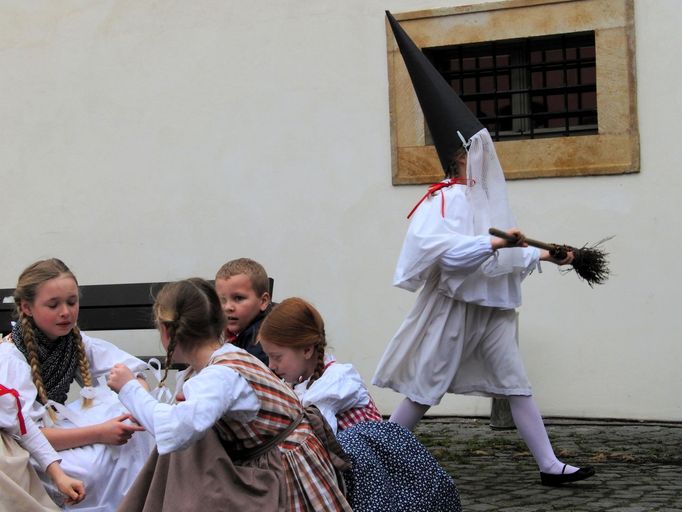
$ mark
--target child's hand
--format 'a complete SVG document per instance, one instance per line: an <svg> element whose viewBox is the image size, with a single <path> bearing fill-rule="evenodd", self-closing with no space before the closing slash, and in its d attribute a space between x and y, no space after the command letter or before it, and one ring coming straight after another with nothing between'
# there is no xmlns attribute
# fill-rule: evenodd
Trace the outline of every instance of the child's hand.
<svg viewBox="0 0 682 512"><path fill-rule="evenodd" d="M66 496L66 504L71 505L81 502L85 496L85 488L83 482L65 474L60 465L58 460L48 465L47 472L50 477L61 493Z"/></svg>
<svg viewBox="0 0 682 512"><path fill-rule="evenodd" d="M495 236L491 237L491 245L493 250L511 247L527 247L526 238L524 234L517 228L513 228L506 231L507 235L514 237L515 241L508 241L504 239Z"/></svg>
<svg viewBox="0 0 682 512"><path fill-rule="evenodd" d="M120 363L113 366L107 378L107 385L113 390L118 393L123 386L129 381L134 379L135 377L128 367Z"/></svg>
<svg viewBox="0 0 682 512"><path fill-rule="evenodd" d="M558 260L552 257L549 251L543 249L540 252L540 260L544 261L548 261L553 263L557 265L567 265L572 263L574 256L572 251L568 251L565 259L561 260Z"/></svg>
<svg viewBox="0 0 682 512"><path fill-rule="evenodd" d="M103 444L120 445L126 444L135 432L144 431L144 427L137 424L123 423L127 420L135 421L131 414L123 414L106 422L99 424L99 442Z"/></svg>
<svg viewBox="0 0 682 512"><path fill-rule="evenodd" d="M60 492L66 496L65 504L72 505L81 502L85 497L85 488L83 482L64 474L64 477L56 481L55 484L58 488Z"/></svg>

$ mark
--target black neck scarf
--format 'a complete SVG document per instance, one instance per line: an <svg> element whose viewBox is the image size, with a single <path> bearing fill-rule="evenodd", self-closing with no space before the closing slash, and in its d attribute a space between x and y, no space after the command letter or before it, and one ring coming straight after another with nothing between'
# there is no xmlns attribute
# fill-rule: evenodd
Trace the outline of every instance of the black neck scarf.
<svg viewBox="0 0 682 512"><path fill-rule="evenodd" d="M77 376L79 356L76 339L73 332L52 341L47 338L44 333L33 324L33 330L38 352L38 361L41 375L48 399L64 404L71 384ZM28 351L24 343L22 329L19 321L12 328L12 341L24 356L30 365Z"/></svg>

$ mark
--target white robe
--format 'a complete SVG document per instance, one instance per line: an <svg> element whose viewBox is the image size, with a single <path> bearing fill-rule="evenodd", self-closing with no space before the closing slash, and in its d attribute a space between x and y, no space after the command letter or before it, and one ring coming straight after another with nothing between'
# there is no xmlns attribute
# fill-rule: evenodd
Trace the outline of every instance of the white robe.
<svg viewBox="0 0 682 512"><path fill-rule="evenodd" d="M454 185L426 199L416 211L407 232L394 277L394 285L413 291L424 285L415 304L384 352L372 381L376 386L392 388L416 402L427 405L437 405L446 392L487 396L530 395L531 389L518 349L516 340L517 322L515 308L521 304L521 281L538 265L539 251L533 248L502 249L516 252L515 258L505 258L505 264L501 264L497 253L492 250L490 235L475 235L473 214L466 185ZM441 212L443 198L445 211L444 218Z"/></svg>
<svg viewBox="0 0 682 512"><path fill-rule="evenodd" d="M10 342L0 342L0 357L4 364L0 366L0 381L18 390L22 400L24 416L33 419L40 427L73 428L101 423L127 412L114 393L99 382L115 363L122 363L136 373L146 369L146 364L108 342L82 334L86 354L97 393L92 406L83 410L81 398L69 404L59 413L57 422L53 425L44 406L37 401L37 391L33 383L30 367L22 353ZM153 437L146 432L136 432L126 444L119 446L100 444L94 444L58 451L62 467L65 473L84 482L87 496L81 503L65 508L91 512L114 511L132 483L154 445ZM32 460L48 491L55 500L64 500L43 471L44 461Z"/></svg>

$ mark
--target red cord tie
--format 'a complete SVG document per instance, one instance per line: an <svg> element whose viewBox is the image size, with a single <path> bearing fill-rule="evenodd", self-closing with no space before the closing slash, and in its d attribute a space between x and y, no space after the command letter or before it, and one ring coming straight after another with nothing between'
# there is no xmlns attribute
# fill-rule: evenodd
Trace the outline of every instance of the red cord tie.
<svg viewBox="0 0 682 512"><path fill-rule="evenodd" d="M420 205L424 201L430 196L444 188L448 188L456 184L471 185L475 185L475 180L466 178L454 177L456 178L450 178L444 181L438 183L432 184L424 195L413 208L407 216L408 220ZM443 219L445 216L445 199L443 194L441 194L441 212Z"/></svg>
<svg viewBox="0 0 682 512"><path fill-rule="evenodd" d="M19 423L21 436L27 433L24 418L22 414L21 405L19 398L19 393L15 389L7 388L0 384L0 396L7 394L14 396L16 401L18 411L17 416Z"/></svg>

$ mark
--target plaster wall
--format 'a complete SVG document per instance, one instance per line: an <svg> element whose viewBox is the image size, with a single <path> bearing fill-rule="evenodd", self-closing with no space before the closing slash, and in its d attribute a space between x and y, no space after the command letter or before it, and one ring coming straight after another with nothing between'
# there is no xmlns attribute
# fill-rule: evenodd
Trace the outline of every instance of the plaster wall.
<svg viewBox="0 0 682 512"><path fill-rule="evenodd" d="M0 177L2 200L0 287L13 287L22 268L37 259L56 255L66 261L83 284L172 280L197 275L210 278L226 260L247 255L263 263L275 280L275 300L296 294L314 302L326 318L328 338L340 360L354 362L368 383L382 351L417 296L391 287L392 274L407 223L404 217L423 192L423 186L392 187L384 10L401 12L478 2L401 0L233 1L11 0L0 3ZM615 234L609 245L613 275L606 285L593 289L548 265L525 282L519 341L541 410L546 415L680 420L681 412L682 315L678 313L682 267L677 261L682 245L675 235L682 230L680 204L682 148L677 139L682 71L672 50L682 46L678 0L635 0L637 94L642 172L628 175L520 180L509 182L509 196L520 226L534 238L579 244ZM448 396L432 414L488 414L489 399ZM103 333L131 352L160 352L154 333ZM371 388L382 411L390 412L401 398L391 391Z"/></svg>

